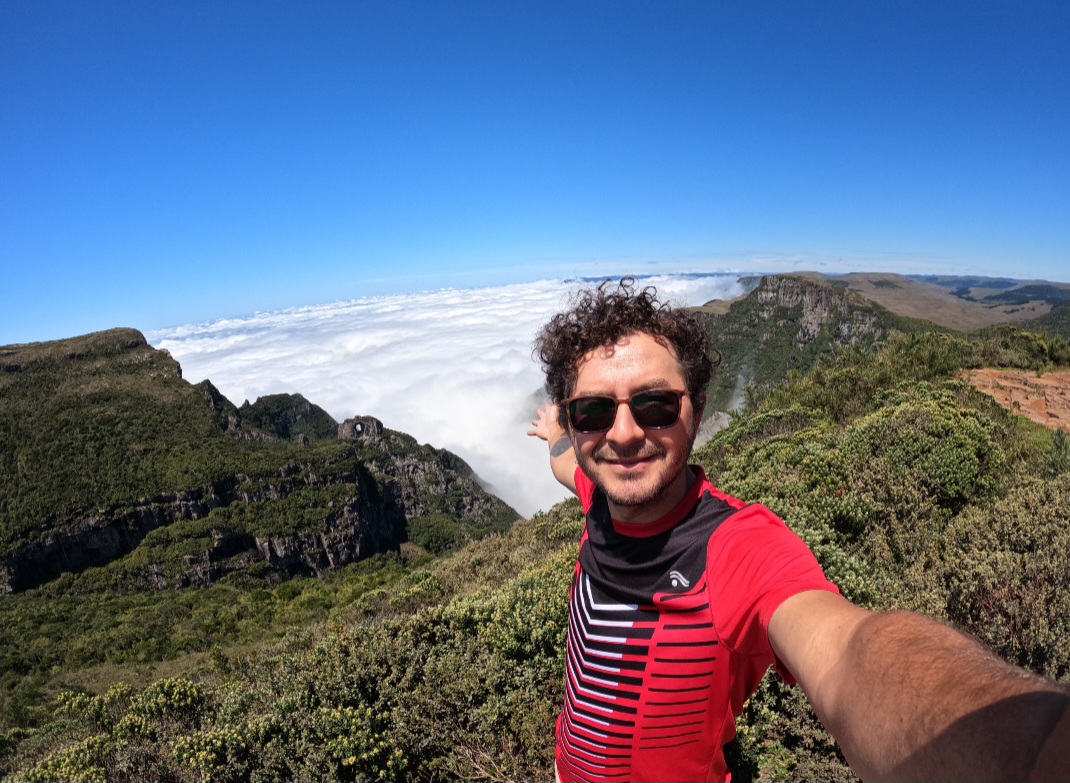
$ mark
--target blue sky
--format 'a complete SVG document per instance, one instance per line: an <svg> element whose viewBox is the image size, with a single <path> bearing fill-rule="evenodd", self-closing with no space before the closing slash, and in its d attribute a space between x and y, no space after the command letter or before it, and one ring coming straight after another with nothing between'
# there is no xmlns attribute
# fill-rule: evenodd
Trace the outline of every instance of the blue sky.
<svg viewBox="0 0 1070 783"><path fill-rule="evenodd" d="M267 310L447 286L497 285L557 276L673 270L861 269L1070 278L1070 2L549 2L73 2L0 0L0 344L58 338L116 326L150 330Z"/></svg>

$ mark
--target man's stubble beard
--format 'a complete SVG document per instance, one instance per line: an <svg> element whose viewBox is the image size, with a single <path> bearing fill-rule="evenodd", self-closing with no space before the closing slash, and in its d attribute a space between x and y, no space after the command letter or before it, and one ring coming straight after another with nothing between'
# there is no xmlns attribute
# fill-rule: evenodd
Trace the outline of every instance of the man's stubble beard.
<svg viewBox="0 0 1070 783"><path fill-rule="evenodd" d="M606 496L611 503L622 508L634 508L643 506L653 502L670 486L687 466L698 431L697 421L688 434L688 445L683 457L678 464L665 464L668 472L657 485L648 488L641 493L624 495L608 487L599 479L597 469L603 459L626 459L638 457L665 456L668 452L660 443L645 441L637 447L619 451L605 444L597 449L591 457L577 455L578 462L584 472ZM619 482L625 485L638 483L642 478L620 477Z"/></svg>

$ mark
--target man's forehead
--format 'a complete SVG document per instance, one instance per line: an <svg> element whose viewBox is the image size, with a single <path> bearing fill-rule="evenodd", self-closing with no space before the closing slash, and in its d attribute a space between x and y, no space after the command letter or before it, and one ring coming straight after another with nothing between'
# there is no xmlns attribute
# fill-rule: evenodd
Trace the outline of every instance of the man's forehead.
<svg viewBox="0 0 1070 783"><path fill-rule="evenodd" d="M625 336L614 343L600 346L590 351L581 358L576 367L576 383L589 380L596 381L605 378L626 379L650 388L676 386L684 376L684 369L670 343L662 337L640 333Z"/></svg>
<svg viewBox="0 0 1070 783"><path fill-rule="evenodd" d="M653 343L668 351L673 358L677 358L676 350L670 341L664 336L641 332L627 334L612 342L607 342L589 351L581 357L577 365L578 366L595 357L606 359L612 358L619 350L638 345L645 347Z"/></svg>

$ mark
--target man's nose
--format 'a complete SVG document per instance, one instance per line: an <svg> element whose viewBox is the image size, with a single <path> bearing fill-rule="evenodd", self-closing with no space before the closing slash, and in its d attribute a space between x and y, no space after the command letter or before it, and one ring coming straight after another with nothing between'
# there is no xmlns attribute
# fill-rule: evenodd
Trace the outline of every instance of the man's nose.
<svg viewBox="0 0 1070 783"><path fill-rule="evenodd" d="M619 444L625 444L632 443L645 437L645 430L635 421L628 402L622 402L618 404L616 416L612 426L605 436L608 441Z"/></svg>

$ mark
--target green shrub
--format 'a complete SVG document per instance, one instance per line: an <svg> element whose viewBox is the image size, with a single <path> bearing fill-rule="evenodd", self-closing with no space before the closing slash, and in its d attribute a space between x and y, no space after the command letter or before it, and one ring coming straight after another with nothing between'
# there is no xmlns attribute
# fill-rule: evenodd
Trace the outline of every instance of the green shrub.
<svg viewBox="0 0 1070 783"><path fill-rule="evenodd" d="M943 541L945 556L941 573L947 592L947 617L966 628L999 654L1013 663L1054 678L1070 682L1070 555L1070 476L1064 475L1052 480L1033 479L1015 488L988 508L971 508L950 523Z"/></svg>
<svg viewBox="0 0 1070 783"><path fill-rule="evenodd" d="M1070 438L1063 429L1055 429L1051 436L1050 446L1045 461L1045 472L1048 477L1055 477L1067 473L1070 469Z"/></svg>
<svg viewBox="0 0 1070 783"><path fill-rule="evenodd" d="M545 562L530 569L504 587L495 597L493 610L482 632L491 649L510 660L524 662L539 658L562 662L567 628L567 598L574 571L575 555L570 549L564 549Z"/></svg>
<svg viewBox="0 0 1070 783"><path fill-rule="evenodd" d="M106 783L108 779L107 768L111 758L115 752L115 745L108 735L95 735L72 745L27 769L21 770L15 775L15 779L29 783L45 783L49 781L70 781L74 783Z"/></svg>
<svg viewBox="0 0 1070 783"><path fill-rule="evenodd" d="M157 681L148 687L131 700L130 713L150 718L168 718L195 725L199 720L208 702L208 695L202 687L185 677L175 677Z"/></svg>
<svg viewBox="0 0 1070 783"><path fill-rule="evenodd" d="M407 528L409 540L435 554L441 554L456 548L465 543L468 537L464 525L456 519L443 514L429 514L409 520Z"/></svg>
<svg viewBox="0 0 1070 783"><path fill-rule="evenodd" d="M582 534L584 523L584 516L578 500L573 497L556 505L547 511L537 513L532 519L533 534L537 540L549 544L558 544L579 541Z"/></svg>

